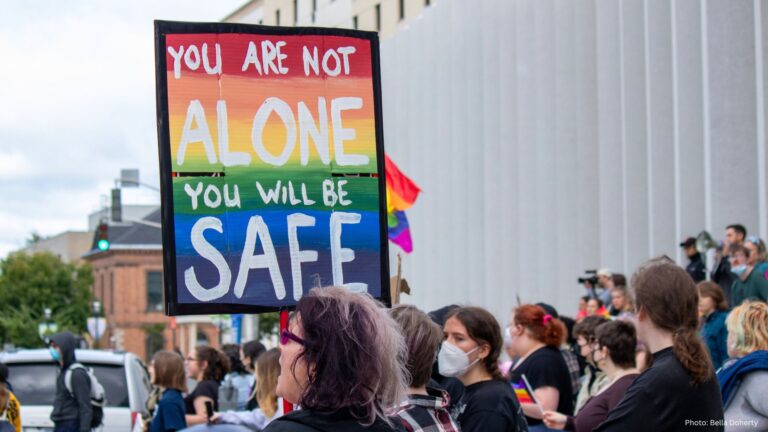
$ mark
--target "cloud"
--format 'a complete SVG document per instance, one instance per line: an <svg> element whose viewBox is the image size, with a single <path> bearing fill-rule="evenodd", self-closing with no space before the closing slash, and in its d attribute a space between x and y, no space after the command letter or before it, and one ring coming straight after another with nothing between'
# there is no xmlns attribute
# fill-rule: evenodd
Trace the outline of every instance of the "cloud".
<svg viewBox="0 0 768 432"><path fill-rule="evenodd" d="M243 4L245 0L192 1L188 0L84 1L29 0L7 4L0 15L0 50L3 54L3 66L0 70L0 201L0 258L23 245L32 230L48 236L70 229L86 229L87 214L98 209L122 168L140 168L143 182L159 184L155 114L154 19L186 21L217 21ZM160 200L157 194L128 192L123 199L126 204Z"/></svg>

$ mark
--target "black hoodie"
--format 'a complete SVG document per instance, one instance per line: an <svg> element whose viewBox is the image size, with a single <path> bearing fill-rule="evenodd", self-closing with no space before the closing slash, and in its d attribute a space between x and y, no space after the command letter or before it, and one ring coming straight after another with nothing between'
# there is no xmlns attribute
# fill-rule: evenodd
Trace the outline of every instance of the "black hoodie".
<svg viewBox="0 0 768 432"><path fill-rule="evenodd" d="M92 410L90 400L90 379L87 373L82 369L73 370L71 375L72 395L67 389L65 383L65 377L67 369L76 362L75 355L76 340L74 335L68 331L51 336L50 340L60 348L63 364L57 378L56 385L56 391L51 420L56 424L64 421L79 420L80 432L87 432L91 430L90 426L92 415Z"/></svg>

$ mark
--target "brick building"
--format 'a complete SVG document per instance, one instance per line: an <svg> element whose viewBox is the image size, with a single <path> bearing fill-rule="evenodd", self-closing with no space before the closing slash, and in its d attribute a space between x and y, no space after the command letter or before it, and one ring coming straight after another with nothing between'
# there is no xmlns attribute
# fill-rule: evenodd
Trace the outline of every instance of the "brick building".
<svg viewBox="0 0 768 432"><path fill-rule="evenodd" d="M156 350L178 347L186 354L197 344L208 344L218 348L218 329L208 317L179 317L178 321L164 315L162 242L160 224L160 210L158 209L138 221L119 223L111 222L108 229L110 246L105 252L97 249L95 236L90 252L83 257L92 265L94 277L93 294L101 303L108 328L96 345L100 348L112 348L131 352L144 359L148 359Z"/></svg>

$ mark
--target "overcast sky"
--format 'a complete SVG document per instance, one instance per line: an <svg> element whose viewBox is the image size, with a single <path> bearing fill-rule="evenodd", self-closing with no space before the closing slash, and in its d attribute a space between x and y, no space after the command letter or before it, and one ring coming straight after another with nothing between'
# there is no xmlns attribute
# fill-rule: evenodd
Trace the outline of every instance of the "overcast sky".
<svg viewBox="0 0 768 432"><path fill-rule="evenodd" d="M5 3L0 18L0 258L23 246L33 231L47 237L69 230L87 230L87 215L101 208L121 168L139 168L142 182L159 184L155 112L153 19L185 21L219 21L247 0L202 0L60 1L25 0ZM151 191L126 190L123 203L159 203L159 194Z"/></svg>

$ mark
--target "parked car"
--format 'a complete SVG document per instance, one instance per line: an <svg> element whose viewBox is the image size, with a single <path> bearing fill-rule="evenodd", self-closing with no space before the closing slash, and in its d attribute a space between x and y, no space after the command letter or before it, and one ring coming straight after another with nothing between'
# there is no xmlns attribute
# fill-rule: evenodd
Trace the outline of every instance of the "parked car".
<svg viewBox="0 0 768 432"><path fill-rule="evenodd" d="M130 353L95 350L78 350L75 353L77 361L92 369L105 390L107 401L104 411L104 421L101 432L123 432L130 431L134 422L145 410L151 386L146 368L139 358ZM21 405L22 428L24 432L51 432L54 424L50 419L55 393L55 385L59 367L54 364L48 349L11 351L0 353L0 361L9 367L9 381Z"/></svg>

